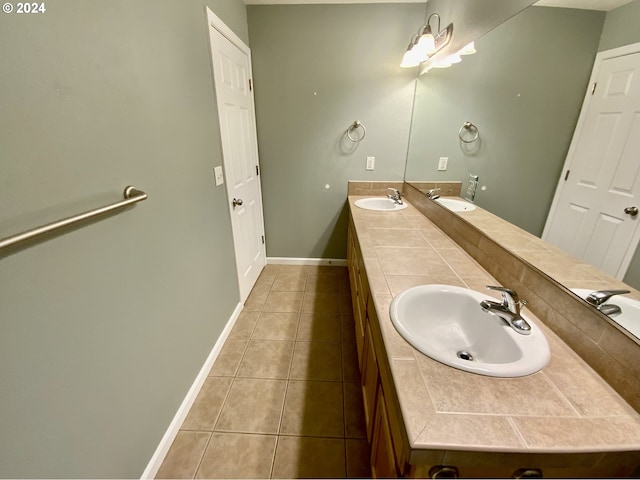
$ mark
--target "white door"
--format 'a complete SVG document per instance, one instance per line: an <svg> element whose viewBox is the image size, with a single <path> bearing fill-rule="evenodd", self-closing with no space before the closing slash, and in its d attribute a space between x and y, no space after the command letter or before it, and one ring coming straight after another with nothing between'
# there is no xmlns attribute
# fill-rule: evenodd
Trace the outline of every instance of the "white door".
<svg viewBox="0 0 640 480"><path fill-rule="evenodd" d="M259 174L256 130L251 75L250 49L207 8L213 69L223 152L227 194L231 217L241 302L246 300L266 262L264 238L263 215Z"/></svg>
<svg viewBox="0 0 640 480"><path fill-rule="evenodd" d="M610 53L603 52L600 61L596 59L591 85L596 81L595 92L588 92L567 159L545 229L543 238L619 279L623 277L638 244L640 196L640 52L615 56L615 50Z"/></svg>

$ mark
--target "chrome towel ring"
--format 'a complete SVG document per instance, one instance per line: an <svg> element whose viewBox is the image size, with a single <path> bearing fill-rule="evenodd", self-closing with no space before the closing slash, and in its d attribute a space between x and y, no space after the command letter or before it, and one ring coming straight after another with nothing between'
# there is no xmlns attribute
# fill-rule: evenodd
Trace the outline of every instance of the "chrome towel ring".
<svg viewBox="0 0 640 480"><path fill-rule="evenodd" d="M350 125L346 132L349 139L350 140L355 143L360 141L365 138L366 134L366 130L365 126L359 121L357 120L351 125ZM361 137L356 139L352 137L351 133L357 129L361 127L363 132Z"/></svg>
<svg viewBox="0 0 640 480"><path fill-rule="evenodd" d="M471 122L467 121L462 126L459 131L459 137L462 142L467 143L471 143L477 140L479 136L479 131L477 127L473 124ZM463 132L464 130L475 131L470 139L466 140L463 136Z"/></svg>

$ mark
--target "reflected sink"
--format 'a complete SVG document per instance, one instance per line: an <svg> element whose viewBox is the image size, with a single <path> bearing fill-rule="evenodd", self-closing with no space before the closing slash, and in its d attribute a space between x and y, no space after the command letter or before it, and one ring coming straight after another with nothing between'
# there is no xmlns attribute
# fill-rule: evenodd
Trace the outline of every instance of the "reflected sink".
<svg viewBox="0 0 640 480"><path fill-rule="evenodd" d="M441 205L454 212L465 212L472 211L476 209L476 205L461 199L441 197L434 200Z"/></svg>
<svg viewBox="0 0 640 480"><path fill-rule="evenodd" d="M623 295L615 295L603 304L608 305L612 304L620 307L621 312L609 315L609 317L636 337L640 338L640 302ZM595 290L587 289L571 289L575 294L584 299Z"/></svg>
<svg viewBox="0 0 640 480"><path fill-rule="evenodd" d="M384 197L369 197L371 198L360 199L355 201L355 205L360 208L377 211L388 211L401 210L407 208L407 203L400 205L388 198Z"/></svg>
<svg viewBox="0 0 640 480"><path fill-rule="evenodd" d="M391 321L402 337L424 354L442 363L466 371L488 376L501 377L520 377L534 373L546 366L550 358L550 350L544 334L528 316L522 315L531 327L531 335L520 335L497 316L482 310L480 301L492 298L489 295L460 287L436 284L413 287L396 296L390 306Z"/></svg>

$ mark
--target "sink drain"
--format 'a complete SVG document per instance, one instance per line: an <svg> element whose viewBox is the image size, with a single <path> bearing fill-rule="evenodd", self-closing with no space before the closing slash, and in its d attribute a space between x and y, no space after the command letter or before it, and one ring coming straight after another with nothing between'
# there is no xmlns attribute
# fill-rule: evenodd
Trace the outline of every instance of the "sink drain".
<svg viewBox="0 0 640 480"><path fill-rule="evenodd" d="M468 352L463 350L459 351L457 353L458 358L469 361L473 361L474 360L472 355Z"/></svg>

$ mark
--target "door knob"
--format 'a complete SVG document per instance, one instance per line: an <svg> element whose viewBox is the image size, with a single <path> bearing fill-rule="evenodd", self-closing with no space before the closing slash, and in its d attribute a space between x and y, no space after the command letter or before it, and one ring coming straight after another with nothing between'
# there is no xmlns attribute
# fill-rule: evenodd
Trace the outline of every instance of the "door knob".
<svg viewBox="0 0 640 480"><path fill-rule="evenodd" d="M637 207L633 206L632 207L628 207L624 209L624 213L634 217L637 215L638 215L639 210Z"/></svg>
<svg viewBox="0 0 640 480"><path fill-rule="evenodd" d="M243 205L243 201L242 199L238 199L234 198L232 202L233 206L234 207Z"/></svg>

